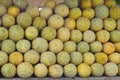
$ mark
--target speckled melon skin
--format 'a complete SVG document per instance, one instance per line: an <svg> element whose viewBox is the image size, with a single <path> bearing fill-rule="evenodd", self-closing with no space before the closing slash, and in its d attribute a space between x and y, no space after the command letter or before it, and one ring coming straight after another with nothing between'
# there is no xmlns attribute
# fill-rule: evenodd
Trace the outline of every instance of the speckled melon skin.
<svg viewBox="0 0 120 80"><path fill-rule="evenodd" d="M8 38L8 30L5 28L4 27L0 27L0 41L2 41Z"/></svg>
<svg viewBox="0 0 120 80"><path fill-rule="evenodd" d="M111 32L110 33L111 36L110 39L113 43L114 42L119 42L120 40L120 31L119 30L115 30Z"/></svg>
<svg viewBox="0 0 120 80"><path fill-rule="evenodd" d="M47 0L44 5L46 7L48 7L52 9L53 10L56 6L56 1L54 0Z"/></svg>
<svg viewBox="0 0 120 80"><path fill-rule="evenodd" d="M68 5L70 7L68 8L73 8L78 6L78 0L64 0L64 3Z"/></svg>
<svg viewBox="0 0 120 80"><path fill-rule="evenodd" d="M2 51L0 51L0 66L1 66L8 62L8 56L6 52Z"/></svg>
<svg viewBox="0 0 120 80"><path fill-rule="evenodd" d="M64 26L68 28L70 30L74 30L75 28L75 24L76 24L74 19L72 18L66 18L65 21Z"/></svg>
<svg viewBox="0 0 120 80"><path fill-rule="evenodd" d="M6 7L4 5L0 5L0 17L6 13L7 11Z"/></svg>
<svg viewBox="0 0 120 80"><path fill-rule="evenodd" d="M116 52L109 55L109 61L115 63L116 64L120 64L120 59L119 61L120 57L120 54Z"/></svg>
<svg viewBox="0 0 120 80"><path fill-rule="evenodd" d="M94 8L95 7L99 5L104 4L104 0L98 0L100 1L96 0L92 0L92 4Z"/></svg>
<svg viewBox="0 0 120 80"><path fill-rule="evenodd" d="M7 8L13 5L13 1L11 0L0 0L0 4L4 5L6 8Z"/></svg>

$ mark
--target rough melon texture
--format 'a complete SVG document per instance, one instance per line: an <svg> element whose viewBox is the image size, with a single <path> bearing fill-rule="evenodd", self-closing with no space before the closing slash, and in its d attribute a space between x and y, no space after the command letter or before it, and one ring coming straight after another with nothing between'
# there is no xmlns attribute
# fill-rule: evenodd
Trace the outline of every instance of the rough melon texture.
<svg viewBox="0 0 120 80"><path fill-rule="evenodd" d="M17 16L17 24L21 25L23 28L26 28L32 24L32 19L31 15L27 14L29 13L23 12L21 13Z"/></svg>
<svg viewBox="0 0 120 80"><path fill-rule="evenodd" d="M20 9L16 6L12 6L8 8L8 14L10 14L14 16L15 17L20 13Z"/></svg>
<svg viewBox="0 0 120 80"><path fill-rule="evenodd" d="M118 67L115 63L109 62L108 63L104 65L105 73L106 76L116 76L118 72Z"/></svg>
<svg viewBox="0 0 120 80"><path fill-rule="evenodd" d="M91 69L90 66L85 63L81 63L83 64L78 65L78 75L82 77L89 77L91 73Z"/></svg>
<svg viewBox="0 0 120 80"><path fill-rule="evenodd" d="M118 19L116 23L117 26L117 30L120 30L120 19Z"/></svg>
<svg viewBox="0 0 120 80"><path fill-rule="evenodd" d="M96 53L95 56L95 60L98 64L99 63L103 65L106 64L108 60L108 56L104 53L102 52L98 52L100 53Z"/></svg>
<svg viewBox="0 0 120 80"><path fill-rule="evenodd" d="M15 51L15 42L12 40L8 39L3 41L2 42L1 50L4 51L9 54Z"/></svg>
<svg viewBox="0 0 120 80"><path fill-rule="evenodd" d="M31 45L29 41L25 39L21 39L23 40L19 40L16 44L16 48L19 52L24 53L30 49Z"/></svg>
<svg viewBox="0 0 120 80"><path fill-rule="evenodd" d="M46 7L50 7L48 8L54 9L56 5L56 1L54 0L47 0L44 5Z"/></svg>
<svg viewBox="0 0 120 80"><path fill-rule="evenodd" d="M6 14L2 16L2 25L7 28L8 28L14 25L15 24L15 20L14 16L13 16L10 14Z"/></svg>
<svg viewBox="0 0 120 80"><path fill-rule="evenodd" d="M0 51L0 66L1 66L8 62L8 56L6 52L2 51Z"/></svg>
<svg viewBox="0 0 120 80"><path fill-rule="evenodd" d="M56 29L57 29L63 26L64 24L64 20L62 16L55 14L51 16L50 17L48 20L48 25Z"/></svg>
<svg viewBox="0 0 120 80"><path fill-rule="evenodd" d="M114 52L115 51L115 47L113 43L109 42L108 42L104 44L103 45L103 52L107 53L105 54L110 54Z"/></svg>
<svg viewBox="0 0 120 80"><path fill-rule="evenodd" d="M46 66L50 66L56 63L56 56L53 52L47 51L48 52L43 52L41 55L40 62L46 65Z"/></svg>
<svg viewBox="0 0 120 80"><path fill-rule="evenodd" d="M20 63L17 67L17 75L22 78L27 78L31 76L32 76L33 72L33 66L31 64L27 62L22 62L24 63Z"/></svg>
<svg viewBox="0 0 120 80"><path fill-rule="evenodd" d="M40 17L36 17L33 21L33 26L37 28L39 30L43 29L46 25L46 22L44 18Z"/></svg>
<svg viewBox="0 0 120 80"><path fill-rule="evenodd" d="M104 66L103 65L98 63L95 63L91 65L91 67L92 75L98 77L102 76L104 73Z"/></svg>
<svg viewBox="0 0 120 80"><path fill-rule="evenodd" d="M116 52L120 52L120 42L116 42L115 44L114 42L115 50Z"/></svg>
<svg viewBox="0 0 120 80"><path fill-rule="evenodd" d="M78 6L78 0L64 0L64 3L70 7L68 8L73 8Z"/></svg>
<svg viewBox="0 0 120 80"><path fill-rule="evenodd" d="M49 50L57 54L58 53L63 50L63 45L62 41L58 39L55 39L49 42Z"/></svg>
<svg viewBox="0 0 120 80"><path fill-rule="evenodd" d="M47 67L43 64L41 63L37 63L39 64L35 65L34 69L34 73L36 77L42 78L47 76L48 72L48 71Z"/></svg>
<svg viewBox="0 0 120 80"><path fill-rule="evenodd" d="M13 0L0 0L0 4L4 5L6 8L7 8L13 5Z"/></svg>
<svg viewBox="0 0 120 80"><path fill-rule="evenodd" d="M119 42L120 40L120 31L119 30L115 30L111 32L110 33L111 36L110 39L113 43L114 42Z"/></svg>
<svg viewBox="0 0 120 80"><path fill-rule="evenodd" d="M116 52L109 55L109 61L115 63L116 64L120 64L120 59L119 61L120 57L120 54Z"/></svg>
<svg viewBox="0 0 120 80"><path fill-rule="evenodd" d="M90 27L90 22L88 18L84 17L81 17L77 20L76 25L77 29L83 32L84 31L88 30Z"/></svg>
<svg viewBox="0 0 120 80"><path fill-rule="evenodd" d="M81 0L81 5L79 6L83 9L87 8L91 8L92 7L92 3L91 0Z"/></svg>
<svg viewBox="0 0 120 80"><path fill-rule="evenodd" d="M92 65L94 63L95 59L95 57L93 53L89 52L85 53L83 55L83 62L89 65Z"/></svg>
<svg viewBox="0 0 120 80"><path fill-rule="evenodd" d="M106 6L110 8L111 7L113 7L117 5L116 0L105 0L105 2L104 2Z"/></svg>
<svg viewBox="0 0 120 80"><path fill-rule="evenodd" d="M57 14L63 17L67 17L69 13L69 7L65 4L59 4L55 7L54 11L56 15Z"/></svg>
<svg viewBox="0 0 120 80"><path fill-rule="evenodd" d="M89 52L90 48L88 43L83 41L82 41L78 43L77 46L77 51L78 51L83 54L84 53Z"/></svg>
<svg viewBox="0 0 120 80"><path fill-rule="evenodd" d="M46 27L42 30L41 35L42 37L49 41L53 40L54 38L55 40L56 34L56 30L52 27L48 27L50 26Z"/></svg>
<svg viewBox="0 0 120 80"><path fill-rule="evenodd" d="M34 50L31 50L27 51L24 55L24 61L27 62L31 63L33 65L39 62L40 56L38 52Z"/></svg>
<svg viewBox="0 0 120 80"><path fill-rule="evenodd" d="M19 7L21 11L25 11L26 7L27 9L28 4L28 0L16 0L15 3L15 5Z"/></svg>
<svg viewBox="0 0 120 80"><path fill-rule="evenodd" d="M102 28L103 30L103 20L100 18L94 18L91 20L91 24L90 29L96 32L101 30Z"/></svg>
<svg viewBox="0 0 120 80"><path fill-rule="evenodd" d="M49 68L49 76L51 76L53 78L60 78L63 74L63 69L61 65L55 64L56 65L51 65Z"/></svg>
<svg viewBox="0 0 120 80"><path fill-rule="evenodd" d="M33 49L41 53L42 52L47 51L48 47L48 43L47 40L41 37L39 37L35 39L32 41L32 49Z"/></svg>
<svg viewBox="0 0 120 80"><path fill-rule="evenodd" d="M90 51L94 53L101 52L103 47L102 45L103 44L98 41L95 41L91 43L90 46Z"/></svg>
<svg viewBox="0 0 120 80"><path fill-rule="evenodd" d="M39 15L39 10L38 6L30 5L26 8L26 14L27 12L30 16L31 15L32 18L38 17Z"/></svg>
<svg viewBox="0 0 120 80"><path fill-rule="evenodd" d="M19 25L14 25L10 27L9 30L9 38L14 41L16 42L24 38L24 29Z"/></svg>
<svg viewBox="0 0 120 80"><path fill-rule="evenodd" d="M65 42L69 40L70 36L70 32L68 28L64 27L60 28L59 28L57 32L57 36L59 40L60 39L62 42Z"/></svg>
<svg viewBox="0 0 120 80"><path fill-rule="evenodd" d="M22 53L18 52L14 52L10 54L9 57L9 62L15 65L17 65L23 62L23 57Z"/></svg>
<svg viewBox="0 0 120 80"><path fill-rule="evenodd" d="M76 65L80 65L78 64L82 63L83 59L83 57L81 53L79 52L72 52L70 55L71 59L71 63L72 63Z"/></svg>
<svg viewBox="0 0 120 80"><path fill-rule="evenodd" d="M66 65L65 65L63 69L64 69L64 75L69 78L75 77L77 73L77 68L74 64L70 63Z"/></svg>
<svg viewBox="0 0 120 80"><path fill-rule="evenodd" d="M75 20L72 18L66 18L65 21L64 26L68 28L70 30L74 30L75 28L75 24L76 26Z"/></svg>
<svg viewBox="0 0 120 80"><path fill-rule="evenodd" d="M7 78L11 78L15 76L17 70L15 65L14 65L10 63L6 63L8 64L3 65L1 69L1 72L3 76Z"/></svg>
<svg viewBox="0 0 120 80"><path fill-rule="evenodd" d="M61 51L61 52L57 54L57 63L61 65L65 65L69 63L70 61L70 57L69 53L68 53L65 51Z"/></svg>
<svg viewBox="0 0 120 80"><path fill-rule="evenodd" d="M6 7L4 5L0 4L0 17L6 13L7 11Z"/></svg>
<svg viewBox="0 0 120 80"><path fill-rule="evenodd" d="M8 30L5 28L4 27L0 27L0 41L2 41L8 38Z"/></svg>
<svg viewBox="0 0 120 80"><path fill-rule="evenodd" d="M95 7L99 5L104 4L104 0L98 0L100 1L96 0L91 0L92 2L92 6Z"/></svg>

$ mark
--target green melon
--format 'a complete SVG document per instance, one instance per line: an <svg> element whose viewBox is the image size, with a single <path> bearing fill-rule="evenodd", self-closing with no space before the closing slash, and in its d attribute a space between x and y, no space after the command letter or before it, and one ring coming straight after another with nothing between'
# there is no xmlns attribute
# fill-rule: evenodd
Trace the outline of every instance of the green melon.
<svg viewBox="0 0 120 80"><path fill-rule="evenodd" d="M31 50L27 51L24 55L24 61L27 62L31 63L33 65L39 62L40 56L38 52L34 50Z"/></svg>
<svg viewBox="0 0 120 80"><path fill-rule="evenodd" d="M0 17L4 15L7 11L6 7L0 4Z"/></svg>
<svg viewBox="0 0 120 80"><path fill-rule="evenodd" d="M120 30L120 19L118 19L116 23L117 29L118 30Z"/></svg>
<svg viewBox="0 0 120 80"><path fill-rule="evenodd" d="M8 61L8 56L6 52L2 51L0 51L0 66L1 66L7 63Z"/></svg>
<svg viewBox="0 0 120 80"><path fill-rule="evenodd" d="M33 49L41 53L42 52L47 51L48 47L48 43L47 40L41 37L39 37L35 39L32 41L32 49Z"/></svg>
<svg viewBox="0 0 120 80"><path fill-rule="evenodd" d="M64 0L64 3L70 7L68 8L73 8L78 6L78 0Z"/></svg>
<svg viewBox="0 0 120 80"><path fill-rule="evenodd" d="M65 65L63 69L64 69L64 74L66 77L71 78L75 77L77 73L77 68L74 64L70 63L66 65Z"/></svg>
<svg viewBox="0 0 120 80"><path fill-rule="evenodd" d="M3 41L2 42L1 50L9 54L15 51L15 42L12 40L8 39Z"/></svg>
<svg viewBox="0 0 120 80"><path fill-rule="evenodd" d="M75 20L72 18L66 18L64 24L64 26L68 28L70 30L74 30L75 28L75 24L76 26Z"/></svg>
<svg viewBox="0 0 120 80"><path fill-rule="evenodd" d="M23 28L26 28L32 24L32 19L31 15L27 14L29 13L23 12L21 13L17 16L17 24L21 25Z"/></svg>
<svg viewBox="0 0 120 80"><path fill-rule="evenodd" d="M8 30L5 28L4 27L0 27L0 41L2 41L8 38Z"/></svg>
<svg viewBox="0 0 120 80"><path fill-rule="evenodd" d="M0 0L0 4L4 5L6 8L7 8L13 5L13 0Z"/></svg>
<svg viewBox="0 0 120 80"><path fill-rule="evenodd" d="M56 63L56 56L53 52L47 51L45 53L44 51L41 55L40 62L46 65L46 66L50 66Z"/></svg>
<svg viewBox="0 0 120 80"><path fill-rule="evenodd" d="M115 63L116 64L120 64L120 54L116 52L109 55L109 61Z"/></svg>
<svg viewBox="0 0 120 80"><path fill-rule="evenodd" d="M119 42L120 40L120 31L119 30L115 30L111 32L110 33L111 36L110 39L113 43L114 42Z"/></svg>
<svg viewBox="0 0 120 80"><path fill-rule="evenodd" d="M61 51L61 52L57 54L57 63L61 65L65 65L69 63L70 61L70 57L69 53L68 53L65 51Z"/></svg>
<svg viewBox="0 0 120 80"><path fill-rule="evenodd" d="M16 42L24 38L24 29L19 25L14 25L10 27L9 30L9 38L14 41Z"/></svg>
<svg viewBox="0 0 120 80"><path fill-rule="evenodd" d="M6 78L13 78L16 74L17 71L16 66L10 63L6 63L6 64L2 66L1 71L2 75Z"/></svg>
<svg viewBox="0 0 120 80"><path fill-rule="evenodd" d="M56 5L56 1L54 0L47 0L44 5L46 7L50 7L48 8L54 9Z"/></svg>

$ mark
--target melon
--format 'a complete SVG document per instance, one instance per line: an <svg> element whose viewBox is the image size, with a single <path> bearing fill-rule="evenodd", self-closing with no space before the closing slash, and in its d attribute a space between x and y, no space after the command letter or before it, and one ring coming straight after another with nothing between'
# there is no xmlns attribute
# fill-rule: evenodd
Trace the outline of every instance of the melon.
<svg viewBox="0 0 120 80"><path fill-rule="evenodd" d="M39 62L40 56L38 52L34 50L31 50L27 51L24 55L24 61L27 62L31 63L33 65Z"/></svg>
<svg viewBox="0 0 120 80"><path fill-rule="evenodd" d="M23 62L23 57L22 53L18 52L12 52L9 56L9 62L15 65L17 65Z"/></svg>
<svg viewBox="0 0 120 80"><path fill-rule="evenodd" d="M120 64L118 64L118 75L120 75Z"/></svg>
<svg viewBox="0 0 120 80"><path fill-rule="evenodd" d="M48 7L44 7L40 12L40 16L47 20L53 13L52 9Z"/></svg>
<svg viewBox="0 0 120 80"><path fill-rule="evenodd" d="M49 51L45 51L47 52L43 52L41 55L40 62L46 65L46 66L50 66L56 63L56 56L53 52Z"/></svg>
<svg viewBox="0 0 120 80"><path fill-rule="evenodd" d="M42 37L49 41L53 40L54 38L55 40L56 34L56 30L52 27L48 26L44 28L43 27L41 34Z"/></svg>
<svg viewBox="0 0 120 80"><path fill-rule="evenodd" d="M105 53L101 52L99 52L95 54L95 62L99 63L103 65L107 63L108 59L108 57Z"/></svg>
<svg viewBox="0 0 120 80"><path fill-rule="evenodd" d="M10 27L9 30L9 38L14 41L16 42L24 38L24 29L19 25L14 25Z"/></svg>
<svg viewBox="0 0 120 80"><path fill-rule="evenodd" d="M13 0L0 0L0 4L4 5L6 8L7 8L13 5Z"/></svg>
<svg viewBox="0 0 120 80"><path fill-rule="evenodd" d="M7 28L8 28L14 25L15 23L15 19L13 15L9 14L6 14L2 16L2 25Z"/></svg>
<svg viewBox="0 0 120 80"><path fill-rule="evenodd" d="M72 78L76 76L77 72L77 68L74 64L70 63L66 65L65 65L63 69L64 69L64 73L65 77Z"/></svg>
<svg viewBox="0 0 120 80"><path fill-rule="evenodd" d="M90 51L94 53L101 52L103 48L102 43L98 41L95 41L91 43L90 46Z"/></svg>
<svg viewBox="0 0 120 80"><path fill-rule="evenodd" d="M120 52L120 42L116 42L115 44L114 42L115 50L116 52Z"/></svg>
<svg viewBox="0 0 120 80"><path fill-rule="evenodd" d="M16 70L17 72L16 66L10 63L6 63L6 64L2 66L1 71L2 75L6 78L13 78L16 74Z"/></svg>
<svg viewBox="0 0 120 80"><path fill-rule="evenodd" d="M55 0L47 0L44 5L46 7L50 7L48 8L54 9L56 5L56 4Z"/></svg>
<svg viewBox="0 0 120 80"><path fill-rule="evenodd" d="M79 52L75 51L77 52L73 52L70 54L71 62L72 63L76 65L80 65L78 64L82 63L83 59L83 55Z"/></svg>
<svg viewBox="0 0 120 80"><path fill-rule="evenodd" d="M84 53L89 52L90 48L88 43L83 41L82 41L78 43L77 46L77 51L78 51L83 54Z"/></svg>
<svg viewBox="0 0 120 80"><path fill-rule="evenodd" d="M98 0L100 1L96 0L91 0L92 2L92 6L95 7L99 5L104 4L104 0Z"/></svg>
<svg viewBox="0 0 120 80"><path fill-rule="evenodd" d="M33 21L33 26L37 28L39 30L43 29L46 25L46 20L44 18L40 17L36 17Z"/></svg>
<svg viewBox="0 0 120 80"><path fill-rule="evenodd" d="M66 51L70 54L75 51L76 51L76 43L72 41L66 41L64 44L64 51Z"/></svg>
<svg viewBox="0 0 120 80"><path fill-rule="evenodd" d="M82 13L80 8L76 7L71 9L70 8L69 16L70 18L77 19L80 17L81 17Z"/></svg>
<svg viewBox="0 0 120 80"><path fill-rule="evenodd" d="M96 37L95 33L91 30L86 30L88 31L83 32L83 40L88 43L90 43L95 41Z"/></svg>
<svg viewBox="0 0 120 80"><path fill-rule="evenodd" d="M28 4L28 0L16 0L15 3L15 5L19 7L21 11L25 11L26 7L27 9Z"/></svg>
<svg viewBox="0 0 120 80"><path fill-rule="evenodd" d="M82 0L81 3L80 7L83 9L90 8L92 7L92 3L91 0Z"/></svg>
<svg viewBox="0 0 120 80"><path fill-rule="evenodd" d="M77 21L76 24L76 28L79 30L83 32L89 29L90 27L90 22L88 18L84 17L80 17Z"/></svg>
<svg viewBox="0 0 120 80"><path fill-rule="evenodd" d="M117 5L116 0L105 0L105 2L104 2L106 6L110 8L111 7L113 7Z"/></svg>
<svg viewBox="0 0 120 80"><path fill-rule="evenodd" d="M111 76L109 77L116 76L118 73L118 67L115 63L111 62L108 62L108 63L104 65L105 73L106 76Z"/></svg>
<svg viewBox="0 0 120 80"><path fill-rule="evenodd" d="M50 26L56 29L57 29L63 26L64 24L64 20L62 16L55 14L51 16L50 17L48 20L48 26Z"/></svg>
<svg viewBox="0 0 120 80"><path fill-rule="evenodd" d="M95 63L91 65L91 72L93 76L97 77L101 77L104 73L104 66L103 65L98 63Z"/></svg>
<svg viewBox="0 0 120 80"><path fill-rule="evenodd" d="M95 7L95 17L103 19L107 18L109 15L109 8L108 10L107 6L103 5L99 5ZM100 2L99 0L98 2Z"/></svg>
<svg viewBox="0 0 120 80"><path fill-rule="evenodd" d="M116 64L120 64L120 53L115 52L115 53L110 54L109 57L109 61L115 63Z"/></svg>
<svg viewBox="0 0 120 80"><path fill-rule="evenodd" d="M59 4L55 7L54 12L54 13L59 15L63 17L67 17L69 13L69 7L65 4L61 3L63 4Z"/></svg>
<svg viewBox="0 0 120 80"><path fill-rule="evenodd" d="M56 54L63 50L63 44L61 40L57 39L54 39L50 41L49 44L49 50L55 53Z"/></svg>
<svg viewBox="0 0 120 80"><path fill-rule="evenodd" d="M0 17L4 15L7 11L6 7L4 5L0 4Z"/></svg>
<svg viewBox="0 0 120 80"><path fill-rule="evenodd" d="M39 52L40 53L47 51L48 47L48 43L47 40L41 37L39 37L35 39L32 41L32 49L34 49L34 50Z"/></svg>
<svg viewBox="0 0 120 80"><path fill-rule="evenodd" d="M23 28L26 28L32 24L32 19L31 15L27 14L29 13L23 12L21 13L17 16L17 24L21 25Z"/></svg>
<svg viewBox="0 0 120 80"><path fill-rule="evenodd" d="M96 35L97 41L102 42L100 43L105 43L109 41L110 37L110 33L107 31L105 30L101 30L97 32Z"/></svg>
<svg viewBox="0 0 120 80"><path fill-rule="evenodd" d="M70 36L70 40L76 43L80 42L81 41L83 37L82 32L76 29L74 30L72 30Z"/></svg>
<svg viewBox="0 0 120 80"><path fill-rule="evenodd" d="M53 78L58 78L62 77L63 73L63 69L61 65L57 64L53 65L52 64L49 68L49 76Z"/></svg>
<svg viewBox="0 0 120 80"><path fill-rule="evenodd" d="M39 32L38 32L37 28L33 26L30 26L26 28L25 31L25 37L29 40L33 40L38 37Z"/></svg>
<svg viewBox="0 0 120 80"><path fill-rule="evenodd" d="M91 8L87 8L83 10L82 15L84 17L88 17L86 18L90 19L94 18L95 14L93 9Z"/></svg>
<svg viewBox="0 0 120 80"><path fill-rule="evenodd" d="M16 6L10 6L8 9L8 14L10 14L14 16L14 17L18 17L16 16L20 13L20 9Z"/></svg>
<svg viewBox="0 0 120 80"><path fill-rule="evenodd" d="M12 40L8 39L3 41L2 42L1 50L7 53L8 54L9 54L15 51L15 42Z"/></svg>
<svg viewBox="0 0 120 80"><path fill-rule="evenodd" d="M8 30L4 27L0 27L0 41L2 41L8 38Z"/></svg>
<svg viewBox="0 0 120 80"><path fill-rule="evenodd" d="M75 25L76 25L75 19L71 18L66 18L64 24L64 26L68 28L70 30L74 30L75 29Z"/></svg>
<svg viewBox="0 0 120 80"><path fill-rule="evenodd" d="M48 71L47 67L43 64L42 63L38 63L38 64L34 66L34 73L36 77L42 78L47 76Z"/></svg>
<svg viewBox="0 0 120 80"><path fill-rule="evenodd" d="M0 51L0 66L1 66L7 63L8 61L8 56L6 52L2 51Z"/></svg>
<svg viewBox="0 0 120 80"><path fill-rule="evenodd" d="M116 22L117 30L120 30L120 20L119 18Z"/></svg>
<svg viewBox="0 0 120 80"><path fill-rule="evenodd" d="M59 39L63 42L64 42L68 41L70 37L70 33L69 29L65 27L62 27L58 29L57 34L58 39Z"/></svg>
<svg viewBox="0 0 120 80"><path fill-rule="evenodd" d="M78 65L78 75L81 77L89 77L91 73L91 69L90 66L85 63L82 63Z"/></svg>
<svg viewBox="0 0 120 80"><path fill-rule="evenodd" d="M106 18L104 21L104 29L108 31L112 31L115 30L116 26L116 21L112 18Z"/></svg>
<svg viewBox="0 0 120 80"><path fill-rule="evenodd" d="M93 53L89 52L85 53L83 55L83 62L89 65L92 65L94 63L95 59L95 57Z"/></svg>
<svg viewBox="0 0 120 80"><path fill-rule="evenodd" d="M19 52L24 53L30 49L31 45L29 41L25 39L21 39L23 40L19 40L16 44L16 48Z"/></svg>
<svg viewBox="0 0 120 80"><path fill-rule="evenodd" d="M73 8L78 6L78 0L64 0L64 2L69 8Z"/></svg>
<svg viewBox="0 0 120 80"><path fill-rule="evenodd" d="M17 67L17 73L18 77L24 78L28 78L32 76L33 74L33 67L30 63L26 62L22 62L24 63L20 63Z"/></svg>
<svg viewBox="0 0 120 80"><path fill-rule="evenodd" d="M120 40L120 31L119 30L115 30L111 32L110 33L111 36L110 39L113 43L114 42L119 42Z"/></svg>
<svg viewBox="0 0 120 80"><path fill-rule="evenodd" d="M95 32L99 31L103 29L103 24L104 24L102 19L100 18L94 18L91 20L91 24L90 29L94 31Z"/></svg>
<svg viewBox="0 0 120 80"><path fill-rule="evenodd" d="M69 63L70 61L70 57L69 53L65 51L61 51L61 52L57 54L57 63L61 65L65 65Z"/></svg>
<svg viewBox="0 0 120 80"><path fill-rule="evenodd" d="M109 54L114 53L115 49L115 47L113 43L109 42L108 42L104 44L103 45L103 52L106 52L104 53Z"/></svg>
<svg viewBox="0 0 120 80"><path fill-rule="evenodd" d="M39 10L38 6L33 5L29 5L26 9L26 11L25 12L29 14L29 16L30 14L33 19L39 16Z"/></svg>
<svg viewBox="0 0 120 80"><path fill-rule="evenodd" d="M2 19L0 19L0 27L2 24Z"/></svg>

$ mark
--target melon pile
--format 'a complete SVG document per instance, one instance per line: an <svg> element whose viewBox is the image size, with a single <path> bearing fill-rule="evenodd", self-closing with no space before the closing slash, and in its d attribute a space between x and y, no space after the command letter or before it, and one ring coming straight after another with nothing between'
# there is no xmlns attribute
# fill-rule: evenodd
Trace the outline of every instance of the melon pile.
<svg viewBox="0 0 120 80"><path fill-rule="evenodd" d="M27 0L16 0L14 4L11 0L0 0L0 73L0 77L9 78L18 77L23 78L27 78L35 76L41 78L48 77L56 78L65 77L72 78L77 76L82 77L87 77L94 76L99 77L104 76L115 76L120 75L120 7L118 7L115 0L64 0L64 3L58 4L53 0L47 0L44 6L40 12L38 7L34 5L28 5Z"/></svg>

